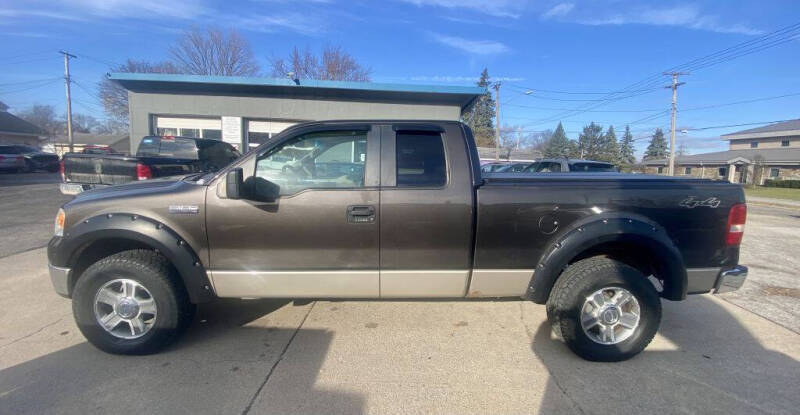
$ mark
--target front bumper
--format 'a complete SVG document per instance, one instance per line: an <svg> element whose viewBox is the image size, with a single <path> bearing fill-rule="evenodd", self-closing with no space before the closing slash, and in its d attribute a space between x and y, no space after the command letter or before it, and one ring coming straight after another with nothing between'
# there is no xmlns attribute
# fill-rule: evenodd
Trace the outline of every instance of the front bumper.
<svg viewBox="0 0 800 415"><path fill-rule="evenodd" d="M70 297L69 286L69 282L71 269L62 267L55 266L51 264L48 264L49 274L54 288L57 293L62 296L68 298Z"/></svg>
<svg viewBox="0 0 800 415"><path fill-rule="evenodd" d="M748 268L742 265L738 265L732 269L721 272L715 284L713 292L715 294L719 294L738 290L744 283L748 274Z"/></svg>

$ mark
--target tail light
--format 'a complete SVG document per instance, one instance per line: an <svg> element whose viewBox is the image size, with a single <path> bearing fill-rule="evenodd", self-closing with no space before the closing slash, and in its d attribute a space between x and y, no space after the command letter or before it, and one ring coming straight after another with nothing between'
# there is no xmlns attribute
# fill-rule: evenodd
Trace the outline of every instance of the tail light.
<svg viewBox="0 0 800 415"><path fill-rule="evenodd" d="M5 158L5 156L1 155L0 156L0 161L4 160Z"/></svg>
<svg viewBox="0 0 800 415"><path fill-rule="evenodd" d="M145 180L150 179L153 177L151 169L146 165L139 163L136 166L136 171L137 179L140 180Z"/></svg>
<svg viewBox="0 0 800 415"><path fill-rule="evenodd" d="M63 159L59 161L59 172L61 176L62 181L65 181L65 172L64 161Z"/></svg>
<svg viewBox="0 0 800 415"><path fill-rule="evenodd" d="M746 204L736 204L731 207L728 218L726 236L725 240L727 245L739 245L742 239L746 220L746 213L747 211Z"/></svg>
<svg viewBox="0 0 800 415"><path fill-rule="evenodd" d="M18 164L24 164L24 157L22 156L17 156L16 155L15 160L17 163Z"/></svg>

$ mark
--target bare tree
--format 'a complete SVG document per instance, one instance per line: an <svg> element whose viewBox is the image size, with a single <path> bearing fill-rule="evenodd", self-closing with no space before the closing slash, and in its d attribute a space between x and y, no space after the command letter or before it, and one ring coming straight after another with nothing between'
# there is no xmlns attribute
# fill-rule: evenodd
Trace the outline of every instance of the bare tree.
<svg viewBox="0 0 800 415"><path fill-rule="evenodd" d="M282 78L290 74L296 79L307 79L369 82L371 70L359 64L354 57L345 51L339 46L327 46L322 49L321 56L317 56L308 48L301 52L298 47L294 47L288 58L270 58L272 76Z"/></svg>
<svg viewBox="0 0 800 415"><path fill-rule="evenodd" d="M104 76L102 80L98 83L98 94L104 108L106 115L113 119L115 124L125 127L128 123L128 93L126 89ZM152 63L145 61L140 61L128 59L125 64L120 65L109 68L109 72L144 73L179 73L178 67L169 62Z"/></svg>
<svg viewBox="0 0 800 415"><path fill-rule="evenodd" d="M260 68L253 55L252 49L249 43L239 32L232 30L225 32L216 28L210 28L202 30L196 28L184 33L174 45L170 47L169 52L173 62L182 73L200 75L239 76L255 76L260 72Z"/></svg>
<svg viewBox="0 0 800 415"><path fill-rule="evenodd" d="M41 128L49 136L53 136L64 131L65 129L64 120L58 117L54 106L48 105L34 104L34 105L16 114L16 115L24 120Z"/></svg>

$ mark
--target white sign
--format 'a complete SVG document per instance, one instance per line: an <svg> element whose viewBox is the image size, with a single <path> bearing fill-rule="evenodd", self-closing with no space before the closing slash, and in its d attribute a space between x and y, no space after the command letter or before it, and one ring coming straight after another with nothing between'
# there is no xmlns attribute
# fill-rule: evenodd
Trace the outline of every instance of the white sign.
<svg viewBox="0 0 800 415"><path fill-rule="evenodd" d="M232 117L222 116L222 141L229 143L241 151L242 133L242 117Z"/></svg>

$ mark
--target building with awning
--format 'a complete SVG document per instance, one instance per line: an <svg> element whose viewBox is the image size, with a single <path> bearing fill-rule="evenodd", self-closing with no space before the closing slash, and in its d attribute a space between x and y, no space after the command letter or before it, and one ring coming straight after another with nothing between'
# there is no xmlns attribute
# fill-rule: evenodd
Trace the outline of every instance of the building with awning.
<svg viewBox="0 0 800 415"><path fill-rule="evenodd" d="M486 89L478 87L441 85L419 85L291 79L135 73L112 73L107 76L128 90L130 121L130 150L134 153L142 138L148 135L165 135L208 138L223 140L244 151L256 146L292 125L307 121L348 119L353 120L388 119L417 120L459 120L462 114Z"/></svg>

